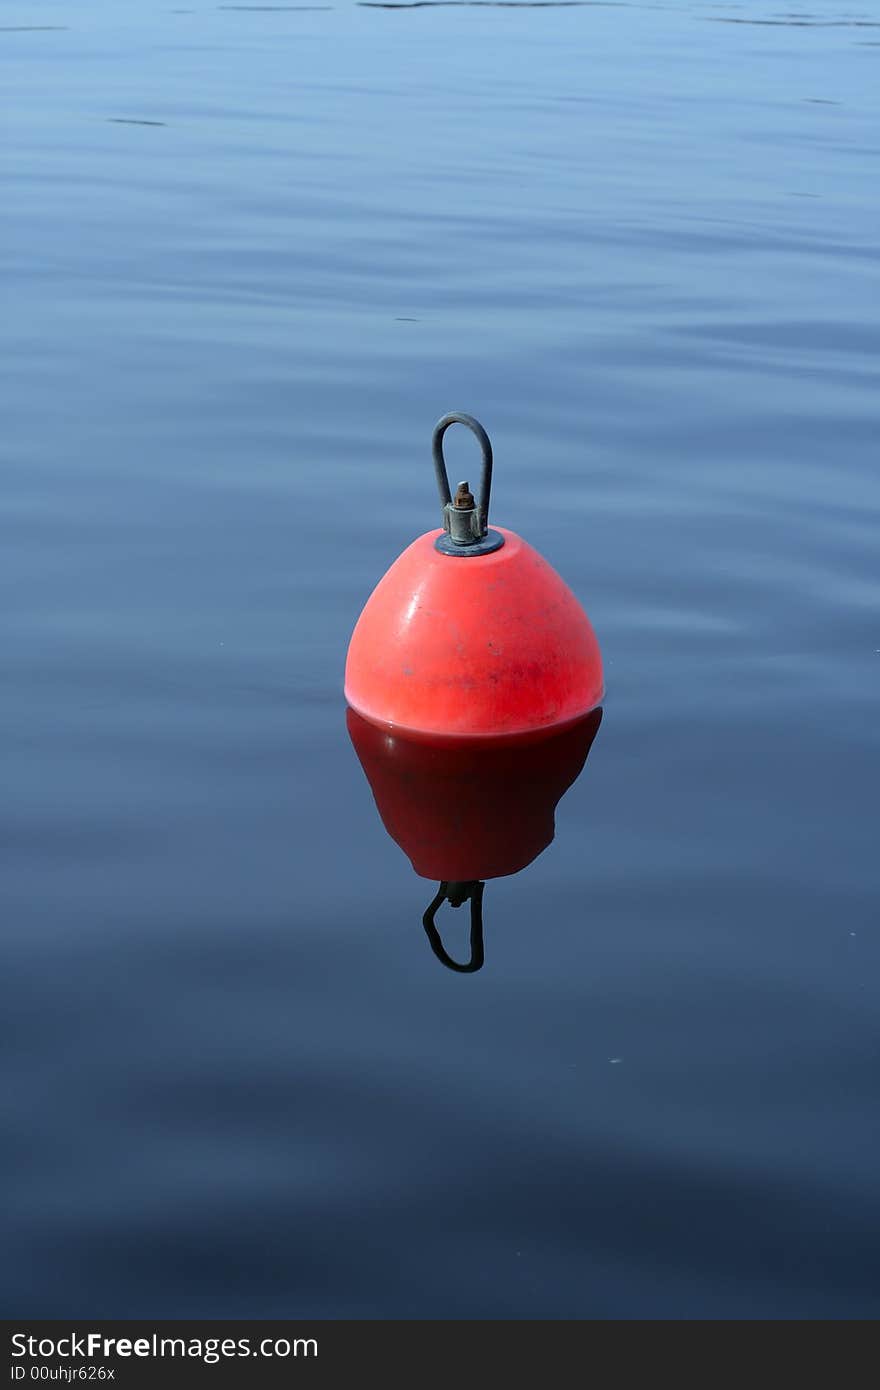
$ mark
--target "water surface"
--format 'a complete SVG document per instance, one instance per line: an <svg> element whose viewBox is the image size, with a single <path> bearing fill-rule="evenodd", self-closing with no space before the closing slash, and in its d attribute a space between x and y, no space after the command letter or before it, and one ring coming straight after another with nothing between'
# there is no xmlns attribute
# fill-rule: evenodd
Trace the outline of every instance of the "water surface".
<svg viewBox="0 0 880 1390"><path fill-rule="evenodd" d="M880 690L877 205L880 23L869 9L786 11L771 4L210 6L10 0L0 36L6 130L3 165L3 717L2 879L4 1305L12 1317L868 1317L878 1313L878 694ZM384 832L346 731L340 684L348 636L371 587L409 540L436 523L429 431L450 408L478 414L495 442L494 521L520 531L556 565L586 605L602 642L609 692L585 772L559 805L556 842L525 872L486 885L486 968L465 978L439 968L419 924L432 892ZM473 469L467 438L449 440L452 473ZM447 917L450 949L465 950L464 920Z"/></svg>

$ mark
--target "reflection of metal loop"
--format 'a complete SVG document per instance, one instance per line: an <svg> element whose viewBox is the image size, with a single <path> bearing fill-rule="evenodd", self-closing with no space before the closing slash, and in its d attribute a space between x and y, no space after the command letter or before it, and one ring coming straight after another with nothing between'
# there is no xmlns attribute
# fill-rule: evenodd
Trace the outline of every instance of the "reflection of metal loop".
<svg viewBox="0 0 880 1390"><path fill-rule="evenodd" d="M444 966L457 973L473 973L481 969L484 963L484 951L482 929L482 899L484 886L483 882L478 881L466 885L441 882L437 894L426 911L422 920L432 951ZM434 918L441 904L448 899L453 906L459 906L470 897L471 911L470 940L470 960L465 963L458 963L449 956L442 943Z"/></svg>
<svg viewBox="0 0 880 1390"><path fill-rule="evenodd" d="M478 536L485 536L487 531L493 463L492 446L485 429L474 417L464 413L454 412L443 416L435 427L432 440L432 452L436 478L444 514L446 506L452 502L446 465L443 453L443 434L452 423L462 423L472 431L480 444L482 455L482 471L480 493L476 504L479 522Z"/></svg>

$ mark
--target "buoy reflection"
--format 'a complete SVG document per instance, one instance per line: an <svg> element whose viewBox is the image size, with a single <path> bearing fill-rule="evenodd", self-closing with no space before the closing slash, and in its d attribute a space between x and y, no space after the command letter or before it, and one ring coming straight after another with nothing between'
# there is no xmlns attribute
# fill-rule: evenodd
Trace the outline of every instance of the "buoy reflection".
<svg viewBox="0 0 880 1390"><path fill-rule="evenodd" d="M438 892L424 913L422 921L431 949L444 966L457 973L473 973L481 969L484 963L482 903L484 884L481 880L462 883L441 881ZM467 962L456 962L450 957L444 946L434 919L437 911L444 901L457 908L463 905L465 901L470 901L470 956Z"/></svg>
<svg viewBox="0 0 880 1390"><path fill-rule="evenodd" d="M433 952L446 967L459 973L473 973L483 967L482 904L485 881L516 874L533 862L554 839L556 804L581 773L601 722L602 711L598 708L562 732L531 742L502 745L464 740L425 741L405 738L372 724L349 708L347 712L348 730L386 831L404 852L419 876L439 882L439 890L421 919ZM444 949L435 918L444 902L453 907L471 905L470 960L456 963Z"/></svg>

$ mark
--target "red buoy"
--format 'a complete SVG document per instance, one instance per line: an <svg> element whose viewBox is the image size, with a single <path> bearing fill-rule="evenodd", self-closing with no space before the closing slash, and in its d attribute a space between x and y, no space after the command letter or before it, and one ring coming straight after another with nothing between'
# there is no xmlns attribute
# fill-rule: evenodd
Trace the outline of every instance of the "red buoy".
<svg viewBox="0 0 880 1390"><path fill-rule="evenodd" d="M433 457L443 512L444 529L427 532L412 543L386 573L369 598L351 637L345 673L345 695L349 705L372 724L412 736L521 740L551 733L577 721L600 704L604 693L601 656L596 636L583 608L560 576L534 549L512 531L487 527L493 450L483 427L471 416L454 412L439 420L433 435ZM482 481L479 502L475 502L467 483L459 484L454 500L450 493L442 445L445 430L454 422L465 424L477 437L482 447Z"/></svg>

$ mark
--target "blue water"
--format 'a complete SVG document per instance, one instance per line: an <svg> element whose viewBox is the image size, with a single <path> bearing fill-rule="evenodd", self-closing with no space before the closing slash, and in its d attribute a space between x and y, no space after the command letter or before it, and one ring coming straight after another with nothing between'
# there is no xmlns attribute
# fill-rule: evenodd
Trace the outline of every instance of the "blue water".
<svg viewBox="0 0 880 1390"><path fill-rule="evenodd" d="M0 18L2 92L2 730L2 1306L11 1317L873 1317L880 1311L878 802L880 661L878 406L880 14L859 0L788 13L768 0L663 5L218 7L129 0L5 0ZM384 830L346 732L340 689L347 639L370 588L410 539L436 523L429 431L450 408L478 414L496 445L493 519L528 536L586 604L603 646L609 696L585 772L559 805L556 842L524 872L485 887L486 967L467 977L440 968L419 924L436 884L419 879ZM472 455L463 432L448 441L452 473ZM465 954L465 924L448 914L450 949Z"/></svg>

